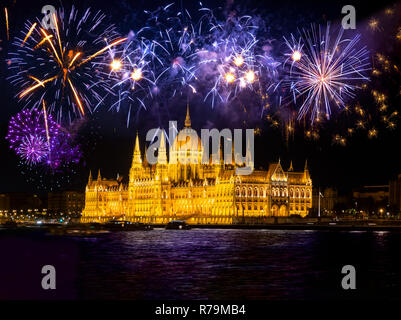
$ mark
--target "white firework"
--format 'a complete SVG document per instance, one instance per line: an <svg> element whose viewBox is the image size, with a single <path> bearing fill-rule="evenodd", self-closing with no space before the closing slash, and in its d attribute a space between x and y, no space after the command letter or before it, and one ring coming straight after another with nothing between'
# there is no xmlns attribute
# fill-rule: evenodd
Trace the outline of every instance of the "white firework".
<svg viewBox="0 0 401 320"><path fill-rule="evenodd" d="M328 24L324 33L321 27L312 26L311 30L303 30L298 42L293 36L291 41L284 40L290 49L287 61L291 60L291 65L286 81L289 85L295 105L299 103L298 120L310 115L312 123L323 116L329 119L332 113L332 107L337 106L340 110L344 107L347 99L355 97L355 92L363 81L370 80L365 74L370 68L368 52L365 47L358 47L360 35L350 38L343 38L344 29L340 28L333 42L331 38L330 25Z"/></svg>

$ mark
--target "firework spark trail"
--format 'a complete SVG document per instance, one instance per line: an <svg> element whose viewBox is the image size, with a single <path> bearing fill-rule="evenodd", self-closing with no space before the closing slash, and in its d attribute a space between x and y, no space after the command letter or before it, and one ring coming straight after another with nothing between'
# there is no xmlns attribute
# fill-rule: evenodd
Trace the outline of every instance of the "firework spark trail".
<svg viewBox="0 0 401 320"><path fill-rule="evenodd" d="M298 119L302 119L309 113L312 124L323 115L329 120L332 112L332 105L336 106L340 109L344 107L347 98L355 98L355 92L358 88L358 84L369 79L365 74L370 68L368 52L364 47L359 49L356 47L361 37L358 35L350 39L343 38L343 28L340 29L334 41L331 41L330 25L328 24L324 34L319 26L319 28L312 26L312 30L304 30L298 43L303 45L295 48L290 42L286 41L287 45L291 50L289 54L292 58L291 66L287 82L293 95L293 101L296 105L298 99L302 98L303 102L299 108Z"/></svg>
<svg viewBox="0 0 401 320"><path fill-rule="evenodd" d="M49 130L48 121L47 112L45 104L45 102L46 101L42 100L43 104L43 110L45 125L46 132L46 136L48 144L48 145L50 151L50 139Z"/></svg>
<svg viewBox="0 0 401 320"><path fill-rule="evenodd" d="M20 100L25 102L25 106L40 107L44 98L48 104L48 112L57 114L58 120L71 119L76 115L81 117L92 110L92 106L100 101L104 93L110 91L108 84L94 67L96 62L101 60L107 50L124 42L127 38L120 38L116 32L114 26L105 24L106 16L99 12L93 14L89 8L82 15L78 15L78 11L73 7L68 12L61 8L58 12L53 14L52 18L55 28L47 30L38 27L39 20L33 23L27 22L21 37L16 37L14 44L15 50L10 53L10 65L9 69L12 73L8 78L19 90L17 95ZM88 31L83 33L83 29Z"/></svg>
<svg viewBox="0 0 401 320"><path fill-rule="evenodd" d="M5 6L5 18L6 28L7 40L9 40L9 25L8 14L8 10Z"/></svg>
<svg viewBox="0 0 401 320"><path fill-rule="evenodd" d="M35 23L33 23L31 27L27 33L22 43L21 44L21 48L25 43L26 41L30 36L36 27L37 23L36 21Z"/></svg>
<svg viewBox="0 0 401 320"><path fill-rule="evenodd" d="M70 79L68 79L68 81L70 85L70 86L73 91L74 96L79 107L79 109L82 115L85 115L85 113L81 102L79 96Z"/></svg>
<svg viewBox="0 0 401 320"><path fill-rule="evenodd" d="M83 64L91 60L95 57L109 49L127 40L127 38L122 38L117 40L103 48L92 55L78 64L77 67L78 67Z"/></svg>

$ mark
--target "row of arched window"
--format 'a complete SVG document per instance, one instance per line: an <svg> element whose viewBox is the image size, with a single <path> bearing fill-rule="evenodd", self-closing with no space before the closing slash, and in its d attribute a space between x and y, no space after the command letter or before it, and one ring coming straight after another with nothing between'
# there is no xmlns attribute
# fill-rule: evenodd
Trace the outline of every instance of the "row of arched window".
<svg viewBox="0 0 401 320"><path fill-rule="evenodd" d="M265 197L270 193L265 188L249 187L248 188L244 186L243 188L237 187L235 193L237 197ZM311 198L311 193L309 189L305 191L303 188L299 189L299 188L294 189L290 187L289 196L292 198ZM272 188L271 195L274 197L288 197L288 190L285 188Z"/></svg>
<svg viewBox="0 0 401 320"><path fill-rule="evenodd" d="M297 188L295 190L292 188L290 188L290 197L294 198L311 198L311 193L309 189L306 190L302 188L301 189Z"/></svg>
<svg viewBox="0 0 401 320"><path fill-rule="evenodd" d="M236 190L235 195L238 197L266 197L267 193L265 188L249 187L248 188L244 186L243 188L237 187Z"/></svg>

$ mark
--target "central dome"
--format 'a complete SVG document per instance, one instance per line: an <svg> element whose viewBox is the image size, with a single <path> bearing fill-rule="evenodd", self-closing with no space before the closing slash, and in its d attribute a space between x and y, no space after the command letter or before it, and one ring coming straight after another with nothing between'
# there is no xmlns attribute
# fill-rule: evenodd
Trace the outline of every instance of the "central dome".
<svg viewBox="0 0 401 320"><path fill-rule="evenodd" d="M203 151L203 147L202 142L198 135L194 129L186 127L179 131L179 132L174 141L172 146L173 150L180 151L185 151L189 149L192 151Z"/></svg>
<svg viewBox="0 0 401 320"><path fill-rule="evenodd" d="M195 130L191 128L191 122L189 114L189 106L187 106L187 112L185 122L185 127L179 131L172 145L171 153L171 157L177 159L184 160L184 158L200 159L202 158L203 148L202 142Z"/></svg>

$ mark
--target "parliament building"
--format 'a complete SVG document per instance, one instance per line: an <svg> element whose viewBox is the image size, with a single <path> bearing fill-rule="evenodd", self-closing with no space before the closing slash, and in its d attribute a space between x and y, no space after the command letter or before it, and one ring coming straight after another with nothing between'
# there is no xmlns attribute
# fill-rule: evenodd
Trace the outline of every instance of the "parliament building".
<svg viewBox="0 0 401 320"><path fill-rule="evenodd" d="M250 221L260 221L267 217L285 217L295 214L303 217L307 215L312 206L312 183L306 163L303 171L295 172L291 164L289 169L285 172L280 162L270 164L267 170L254 170L248 175L236 175L237 163L227 164L221 159L217 162L202 163L203 146L200 138L196 148L183 150L183 142L176 138L170 147L169 158L163 133L157 157L157 163L151 166L141 154L138 134L136 137L128 184L122 183L122 179L113 180L102 178L100 169L96 180L90 174L85 193L85 205L82 215L82 222L104 222L117 219L149 223L166 223L172 220L183 220L192 224L232 224ZM188 109L183 130L192 130ZM198 160L196 161L180 161L184 157Z"/></svg>

